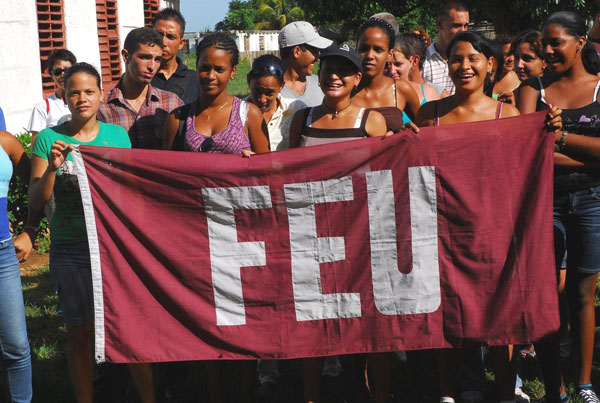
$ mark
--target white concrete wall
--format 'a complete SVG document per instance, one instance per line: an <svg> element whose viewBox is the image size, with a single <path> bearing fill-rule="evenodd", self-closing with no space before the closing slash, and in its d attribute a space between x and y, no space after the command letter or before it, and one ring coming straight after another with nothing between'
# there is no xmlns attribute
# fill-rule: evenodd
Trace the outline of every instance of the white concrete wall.
<svg viewBox="0 0 600 403"><path fill-rule="evenodd" d="M0 47L0 106L4 112L8 130L14 134L23 132L28 123L33 106L42 98L42 87L36 7L34 1L10 0L2 0L0 19L0 38L5 38L4 45Z"/></svg>
<svg viewBox="0 0 600 403"><path fill-rule="evenodd" d="M259 38L259 34L255 33L250 33L249 36L249 49L245 50L247 51L259 51L260 49Z"/></svg>
<svg viewBox="0 0 600 403"><path fill-rule="evenodd" d="M126 36L131 30L144 26L144 7L143 0L119 0L117 4L118 12L119 31L120 41L120 49L122 50ZM125 66L121 57L122 71L125 72Z"/></svg>
<svg viewBox="0 0 600 403"><path fill-rule="evenodd" d="M265 40L265 50L270 51L277 51L279 50L278 39L278 33L270 33L266 35Z"/></svg>
<svg viewBox="0 0 600 403"><path fill-rule="evenodd" d="M101 72L100 55L98 39L96 8L95 1L67 0L63 0L64 8L64 17L66 29L66 43L67 49L74 53L79 62L86 62L91 64Z"/></svg>
<svg viewBox="0 0 600 403"><path fill-rule="evenodd" d="M244 32L239 31L235 31L236 34L235 41L239 51L241 53L245 52L245 39L244 39L248 34Z"/></svg>
<svg viewBox="0 0 600 403"><path fill-rule="evenodd" d="M180 1L178 0L161 0L160 3L160 8L172 8L178 10L180 10Z"/></svg>

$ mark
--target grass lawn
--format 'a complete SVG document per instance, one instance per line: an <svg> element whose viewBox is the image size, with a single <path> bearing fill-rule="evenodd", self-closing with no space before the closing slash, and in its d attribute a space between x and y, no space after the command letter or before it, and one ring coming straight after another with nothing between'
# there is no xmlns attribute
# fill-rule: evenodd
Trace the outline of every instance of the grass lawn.
<svg viewBox="0 0 600 403"><path fill-rule="evenodd" d="M32 352L34 402L55 403L69 403L74 402L66 360L66 331L61 317L57 315L57 300L50 279L46 256L45 263L36 268L23 270L22 280L29 336ZM297 361L290 360L282 362L280 368L283 385L278 393L281 400L292 403L301 402L302 392L301 373ZM423 401L436 403L438 399L437 371L435 357L432 351L422 353L420 365L423 376L417 383L421 385L420 390L427 395ZM392 389L397 398L396 402L413 401L412 394L415 389L415 384L409 381L410 377L406 362L394 360L391 367ZM523 390L532 398L532 402L539 402L545 393L539 368L535 359L529 359L521 362L521 374L524 383ZM186 382L190 397L204 395L206 375L201 364L193 363ZM592 373L592 382L596 387L600 386L600 349L597 341ZM486 391L486 397L492 398L494 394L493 375L490 370L487 374L489 382ZM567 371L568 392L573 396L573 371ZM356 396L351 381L346 380L344 393L351 393L352 399ZM600 316L600 298L596 298L596 317ZM235 363L226 363L227 371L236 371ZM343 363L353 360L355 356L346 356L341 358ZM599 341L600 325L595 330ZM227 385L231 390L235 389L237 385ZM571 402L580 402L572 396ZM335 401L340 399L324 399L324 401ZM165 400L158 399L159 403Z"/></svg>

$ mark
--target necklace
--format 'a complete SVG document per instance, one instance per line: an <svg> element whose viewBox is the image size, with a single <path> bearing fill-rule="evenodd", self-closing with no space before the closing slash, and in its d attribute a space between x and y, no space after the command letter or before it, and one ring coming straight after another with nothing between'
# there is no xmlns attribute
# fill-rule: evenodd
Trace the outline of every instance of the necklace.
<svg viewBox="0 0 600 403"><path fill-rule="evenodd" d="M206 109L200 114L206 114L206 120L207 122L211 120L212 115L218 112L223 109L227 104L228 106L229 101L227 101L222 105L215 111L210 114L206 113L207 109Z"/></svg>
<svg viewBox="0 0 600 403"><path fill-rule="evenodd" d="M351 105L351 101L349 101L348 105L338 110L335 109L330 107L324 102L323 103L326 109L332 111L332 120L336 118L338 114L346 109Z"/></svg>

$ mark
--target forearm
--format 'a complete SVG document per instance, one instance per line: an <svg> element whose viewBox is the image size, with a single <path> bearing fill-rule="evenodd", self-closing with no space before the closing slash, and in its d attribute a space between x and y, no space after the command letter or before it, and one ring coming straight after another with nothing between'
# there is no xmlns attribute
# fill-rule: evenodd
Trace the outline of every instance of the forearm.
<svg viewBox="0 0 600 403"><path fill-rule="evenodd" d="M557 133L555 139L557 144L566 152L572 155L575 154L582 157L582 159L600 162L600 138L586 136L575 134L570 132L566 132L566 136L561 133Z"/></svg>
<svg viewBox="0 0 600 403"><path fill-rule="evenodd" d="M29 208L34 211L41 212L45 204L50 200L55 183L56 171L51 170L49 166L45 171L41 178L31 182L29 189Z"/></svg>

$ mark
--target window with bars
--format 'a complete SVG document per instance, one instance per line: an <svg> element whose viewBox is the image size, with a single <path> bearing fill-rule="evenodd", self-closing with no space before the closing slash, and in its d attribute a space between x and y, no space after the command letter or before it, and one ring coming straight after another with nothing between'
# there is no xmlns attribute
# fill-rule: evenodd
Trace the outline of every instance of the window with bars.
<svg viewBox="0 0 600 403"><path fill-rule="evenodd" d="M108 89L115 85L120 78L121 74L120 48L118 19L117 14L117 0L96 0L98 37L100 53L101 71L103 86Z"/></svg>
<svg viewBox="0 0 600 403"><path fill-rule="evenodd" d="M144 20L145 26L149 27L153 26L155 16L158 12L160 7L160 0L144 0Z"/></svg>
<svg viewBox="0 0 600 403"><path fill-rule="evenodd" d="M45 97L49 95L56 90L56 88L48 70L53 66L46 66L49 54L54 50L66 48L65 35L65 29L62 0L36 0L37 12L38 28L42 75L42 88Z"/></svg>

